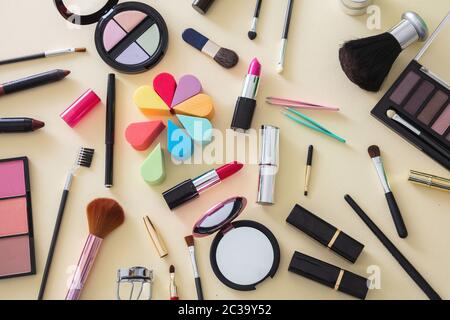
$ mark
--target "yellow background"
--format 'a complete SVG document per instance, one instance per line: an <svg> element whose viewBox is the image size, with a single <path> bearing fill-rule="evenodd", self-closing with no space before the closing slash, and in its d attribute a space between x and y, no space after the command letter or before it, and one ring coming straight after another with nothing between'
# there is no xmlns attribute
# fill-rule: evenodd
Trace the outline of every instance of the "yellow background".
<svg viewBox="0 0 450 320"><path fill-rule="evenodd" d="M407 143L372 117L369 112L421 47L416 43L401 55L380 92L375 94L360 90L348 80L340 69L337 51L344 40L378 34L397 23L402 12L409 10L419 12L433 30L450 8L449 0L375 1L381 6L382 30L369 30L366 26L367 16L351 17L342 11L337 0L296 0L291 27L285 74L279 77L275 72L286 1L264 0L256 42L249 41L247 35L255 1L219 0L204 17L191 8L191 0L143 1L158 9L166 20L170 34L169 50L162 62L149 72L137 75L117 74L117 129L115 185L111 191L104 189L104 128L105 106L98 107L72 131L58 115L88 88L93 88L105 101L107 74L112 71L99 57L94 46L94 25L71 30L55 9L52 1L1 0L0 15L3 29L1 58L72 46L87 46L88 53L40 60L0 67L0 81L4 82L55 68L69 69L73 72L67 79L55 84L0 98L1 117L27 116L46 121L46 127L35 134L0 135L0 157L5 158L27 155L31 162L31 178L37 267L38 275L0 281L0 299L35 299L37 294L66 175L80 146L93 147L96 153L92 169L81 169L71 191L47 288L46 299L61 299L65 298L68 267L77 263L88 232L85 210L87 203L97 197L114 197L126 210L126 223L106 239L82 295L82 299L115 299L116 270L120 267L145 266L155 271L154 299L168 299L168 265L176 265L180 298L196 298L191 266L183 236L190 233L194 222L210 207L226 198L238 195L248 197L249 205L240 218L258 221L269 227L278 239L282 250L280 267L275 277L264 282L253 292L238 292L225 287L213 274L209 261L209 248L213 237L195 241L205 297L209 299L352 299L348 296L286 271L294 249L365 276L367 267L375 264L381 268L382 289L369 292L368 299L422 299L426 297L345 202L343 196L350 193L410 260L443 298L450 298L449 272L450 268L449 245L450 207L448 193L427 189L407 182L408 171L413 169L448 177L448 171ZM167 161L167 180L159 187L149 187L139 176L139 166L149 152L136 152L126 143L123 133L129 123L146 119L132 103L132 94L138 86L150 83L159 72L169 72L178 77L187 73L194 73L215 101L216 113L213 123L216 128L227 130L250 60L256 55L263 64L263 75L253 127L258 128L262 124L272 124L281 127L281 161L276 190L276 206L262 207L256 204L258 166L253 165L175 213L170 213L160 193L188 178L193 178L215 166L176 166ZM285 223L286 216L297 202L365 244L365 249L356 264L352 265ZM346 145L297 125L284 118L279 109L264 104L265 96L289 97L341 106L341 113L305 112L349 141ZM398 238L377 176L366 150L372 143L380 146L390 181L410 233L407 241ZM180 34L187 27L194 27L223 46L236 50L242 59L237 67L227 71L183 42ZM145 230L142 218L148 213L165 238L170 254L164 261L158 257ZM302 195L306 151L310 143L316 147L310 195L307 199ZM448 68L448 54L442 56L441 67ZM166 146L165 133L158 139Z"/></svg>

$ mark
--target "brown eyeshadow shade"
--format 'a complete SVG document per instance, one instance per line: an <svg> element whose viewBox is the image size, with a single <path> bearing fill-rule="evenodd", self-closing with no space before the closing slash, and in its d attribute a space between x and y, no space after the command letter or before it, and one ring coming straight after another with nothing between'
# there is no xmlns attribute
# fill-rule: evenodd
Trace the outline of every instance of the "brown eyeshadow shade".
<svg viewBox="0 0 450 320"><path fill-rule="evenodd" d="M16 237L4 238L0 239L0 277L12 276L30 273L32 269L31 263L30 250L30 240L28 236L22 236Z"/></svg>
<svg viewBox="0 0 450 320"><path fill-rule="evenodd" d="M448 100L448 95L441 91L437 91L433 97L426 106L421 112L418 117L419 120L426 125L429 125L439 111L443 106L446 101Z"/></svg>
<svg viewBox="0 0 450 320"><path fill-rule="evenodd" d="M411 97L404 107L404 108L409 114L414 115L416 114L419 109L424 103L426 99L430 96L435 87L433 84L427 81L423 81Z"/></svg>
<svg viewBox="0 0 450 320"><path fill-rule="evenodd" d="M401 82L394 91L390 97L391 100L397 104L400 105L402 104L404 100L408 95L420 79L419 75L418 75L412 71L411 70L408 74Z"/></svg>

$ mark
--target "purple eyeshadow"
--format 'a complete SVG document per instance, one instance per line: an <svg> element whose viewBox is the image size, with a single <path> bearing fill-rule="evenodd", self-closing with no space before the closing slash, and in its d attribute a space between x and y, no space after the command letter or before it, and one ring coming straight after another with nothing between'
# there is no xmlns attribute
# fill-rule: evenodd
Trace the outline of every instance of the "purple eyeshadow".
<svg viewBox="0 0 450 320"><path fill-rule="evenodd" d="M148 54L140 47L135 43L133 43L117 57L116 61L120 63L125 64L132 65L141 63L145 61L150 58Z"/></svg>

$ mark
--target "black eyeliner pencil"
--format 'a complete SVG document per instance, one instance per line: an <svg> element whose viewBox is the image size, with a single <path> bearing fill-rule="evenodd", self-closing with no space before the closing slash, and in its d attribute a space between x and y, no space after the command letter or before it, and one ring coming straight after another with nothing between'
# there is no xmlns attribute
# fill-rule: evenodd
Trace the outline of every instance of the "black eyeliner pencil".
<svg viewBox="0 0 450 320"><path fill-rule="evenodd" d="M309 186L311 174L312 164L314 147L311 144L308 149L307 161L305 175L305 181L304 192L304 196L308 196Z"/></svg>
<svg viewBox="0 0 450 320"><path fill-rule="evenodd" d="M21 91L44 85L59 81L63 79L70 74L70 70L64 70L56 69L54 70L34 75L28 77L13 81L2 84L0 84L0 97L4 95L10 94Z"/></svg>
<svg viewBox="0 0 450 320"><path fill-rule="evenodd" d="M115 105L116 93L115 74L109 74L108 77L107 100L106 111L106 125L105 142L106 146L105 163L105 187L110 189L113 185L113 175L114 153L115 127Z"/></svg>
<svg viewBox="0 0 450 320"><path fill-rule="evenodd" d="M406 258L376 225L358 205L352 198L349 194L344 197L346 201L352 208L356 213L364 222L374 234L382 243L391 254L398 262L406 272L421 289L427 296L431 300L442 300L441 298L422 276Z"/></svg>

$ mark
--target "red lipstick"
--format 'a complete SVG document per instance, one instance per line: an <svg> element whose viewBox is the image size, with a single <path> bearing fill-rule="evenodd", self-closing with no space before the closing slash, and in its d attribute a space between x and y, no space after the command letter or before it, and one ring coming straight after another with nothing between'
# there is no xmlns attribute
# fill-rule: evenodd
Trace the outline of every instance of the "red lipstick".
<svg viewBox="0 0 450 320"><path fill-rule="evenodd" d="M217 169L211 170L200 176L194 179L189 179L168 190L162 194L168 206L172 210L186 203L199 197L200 194L233 175L243 168L243 164L236 162L232 162Z"/></svg>

